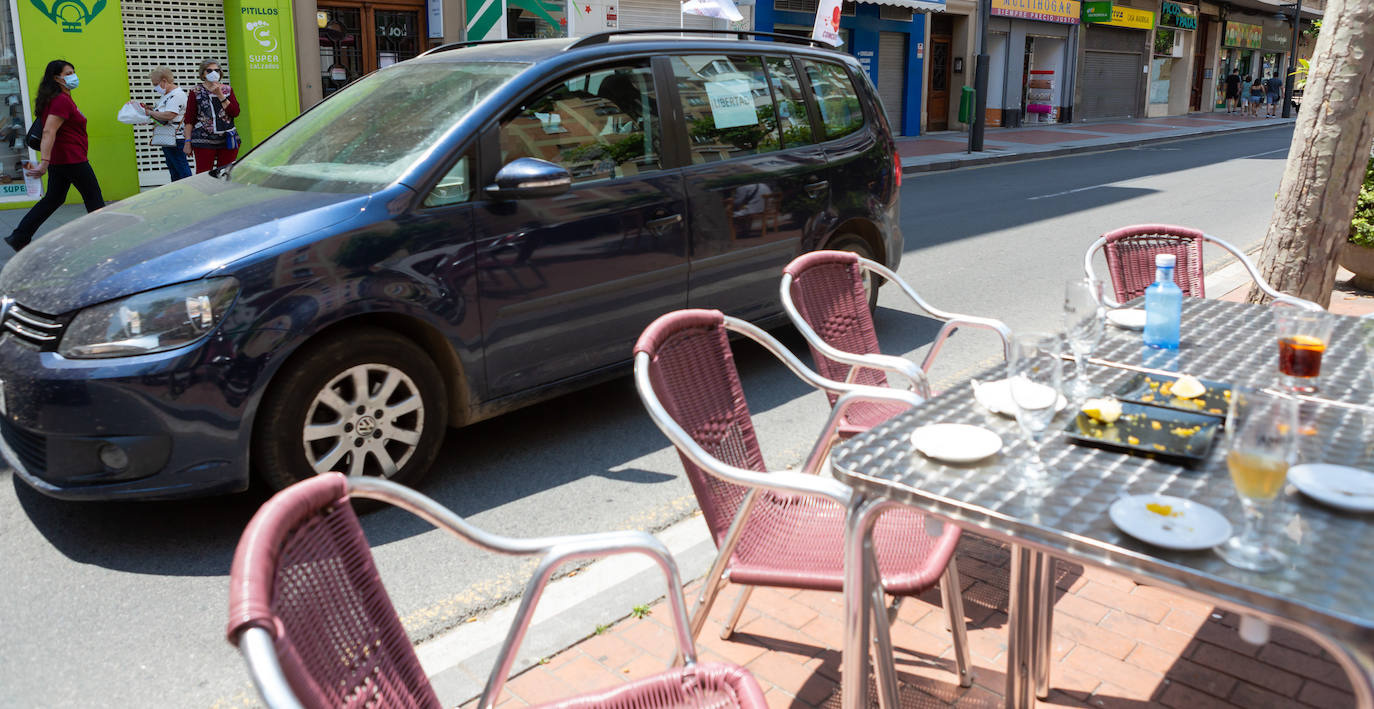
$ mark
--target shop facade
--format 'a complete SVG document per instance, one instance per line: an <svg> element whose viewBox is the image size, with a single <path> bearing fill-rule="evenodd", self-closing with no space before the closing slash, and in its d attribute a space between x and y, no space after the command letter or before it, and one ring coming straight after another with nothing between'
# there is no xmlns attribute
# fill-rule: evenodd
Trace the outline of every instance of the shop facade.
<svg viewBox="0 0 1374 709"><path fill-rule="evenodd" d="M1219 80L1214 90L1215 99L1214 110L1225 110L1225 77L1235 71L1242 79L1242 92L1248 91L1248 84L1255 79L1263 80L1273 74L1283 79L1292 69L1289 64L1291 37L1291 26L1286 22L1255 12L1250 12L1232 7L1229 11L1224 22L1216 64Z"/></svg>
<svg viewBox="0 0 1374 709"><path fill-rule="evenodd" d="M988 30L989 76L986 121L988 126L1013 127L1029 124L1047 124L1072 120L1075 58L1081 7L1077 0L992 0Z"/></svg>
<svg viewBox="0 0 1374 709"><path fill-rule="evenodd" d="M1147 117L1187 114L1191 109L1194 90L1196 51L1200 41L1201 12L1199 5L1163 0L1160 4L1154 31L1146 112Z"/></svg>
<svg viewBox="0 0 1374 709"><path fill-rule="evenodd" d="M1093 120L1137 118L1144 116L1154 54L1153 36L1156 14L1153 10L1114 2L1109 8L1097 7L1085 12L1079 80L1076 90L1077 120Z"/></svg>

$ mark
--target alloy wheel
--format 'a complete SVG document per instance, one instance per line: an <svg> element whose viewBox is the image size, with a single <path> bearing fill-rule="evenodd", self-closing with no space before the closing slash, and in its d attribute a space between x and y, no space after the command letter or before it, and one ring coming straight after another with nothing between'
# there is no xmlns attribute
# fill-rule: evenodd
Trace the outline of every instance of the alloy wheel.
<svg viewBox="0 0 1374 709"><path fill-rule="evenodd" d="M415 451L424 429L424 405L419 391L413 380L398 368L381 364L361 364L347 369L335 377L318 392L308 407L302 432L306 458L316 473L343 472L351 476L368 475L391 477L406 464Z"/></svg>

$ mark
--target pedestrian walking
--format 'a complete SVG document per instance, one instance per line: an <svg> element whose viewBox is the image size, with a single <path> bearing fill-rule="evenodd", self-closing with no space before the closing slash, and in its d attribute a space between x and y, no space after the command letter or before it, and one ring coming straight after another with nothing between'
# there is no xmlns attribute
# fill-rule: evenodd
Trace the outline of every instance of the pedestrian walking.
<svg viewBox="0 0 1374 709"><path fill-rule="evenodd" d="M1267 114L1270 117L1276 117L1277 113L1277 109L1283 92L1284 84L1283 80L1275 73L1271 73L1265 82Z"/></svg>
<svg viewBox="0 0 1374 709"><path fill-rule="evenodd" d="M49 174L47 192L25 215L10 235L5 238L6 243L17 252L29 244L38 228L65 202L70 187L74 185L82 196L87 212L92 212L104 206L103 196L95 174L88 160L87 120L79 110L70 93L80 84L73 65L59 58L48 63L36 93L35 110L43 127L40 152L42 158L37 165L26 166L25 173L33 178Z"/></svg>
<svg viewBox="0 0 1374 709"><path fill-rule="evenodd" d="M186 141L183 130L184 118L188 101L187 92L175 84L173 72L167 66L158 66L150 72L149 79L153 85L153 91L160 97L155 105L143 105L148 116L156 122L150 141L152 145L161 147L169 173L171 182L186 178L192 174L185 148Z"/></svg>
<svg viewBox="0 0 1374 709"><path fill-rule="evenodd" d="M1237 102L1239 98L1240 94L1241 79L1236 69L1233 69L1231 73L1225 78L1225 100L1228 114L1236 113Z"/></svg>
<svg viewBox="0 0 1374 709"><path fill-rule="evenodd" d="M207 59L201 63L199 71L201 82L192 89L185 113L184 122L190 129L190 137L185 148L186 154L194 153L196 164L195 173L205 172L217 167L224 167L236 160L239 144L239 137L234 124L234 118L240 114L240 106L236 96L222 79L221 66L216 60Z"/></svg>

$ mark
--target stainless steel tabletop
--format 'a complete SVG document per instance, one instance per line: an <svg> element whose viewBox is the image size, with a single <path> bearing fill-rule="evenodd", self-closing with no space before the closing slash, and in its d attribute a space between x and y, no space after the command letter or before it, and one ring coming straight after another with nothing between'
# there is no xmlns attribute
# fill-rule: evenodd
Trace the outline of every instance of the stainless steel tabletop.
<svg viewBox="0 0 1374 709"><path fill-rule="evenodd" d="M1040 490L1022 480L1020 462L1028 449L1013 419L990 413L977 404L967 382L835 448L832 461L836 477L867 495L891 499L1041 551L1119 570L1137 579L1167 581L1237 607L1254 609L1307 626L1357 650L1358 662L1370 672L1369 654L1374 645L1374 540L1369 535L1374 516L1344 513L1307 499L1290 486L1282 495L1273 527L1290 561L1276 572L1254 573L1228 565L1212 551L1170 551L1140 542L1118 530L1108 517L1108 506L1125 495L1152 493L1175 495L1217 508L1239 528L1243 515L1225 464L1220 435L1205 460L1190 467L1135 455L1074 444L1060 433L1077 415L1072 405L1055 418L1041 453L1056 479ZM1113 332L1094 356L1133 365L1175 370L1207 379L1246 385L1275 384L1277 348L1267 307L1185 298L1181 347L1175 358L1141 347L1139 332ZM1301 460L1374 468L1374 412L1335 403L1303 403L1303 421L1316 429L1302 441ZM940 464L914 451L909 437L918 426L939 422L978 424L998 432L1006 445L1000 453L979 464L960 466ZM1344 403L1367 404L1373 393L1355 318L1341 318L1322 364L1321 395ZM1092 380L1111 393L1136 373L1119 368L1092 366ZM1000 366L983 375L990 380L1005 376Z"/></svg>

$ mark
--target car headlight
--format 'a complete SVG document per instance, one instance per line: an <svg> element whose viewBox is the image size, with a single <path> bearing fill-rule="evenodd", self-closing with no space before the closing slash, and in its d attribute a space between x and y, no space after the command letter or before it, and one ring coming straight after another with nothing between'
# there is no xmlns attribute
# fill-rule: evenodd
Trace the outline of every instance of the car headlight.
<svg viewBox="0 0 1374 709"><path fill-rule="evenodd" d="M223 277L185 283L137 294L87 308L79 312L66 329L59 350L60 355L73 358L103 358L138 355L165 351L190 344L206 336L221 320L238 293L239 285L235 278Z"/></svg>

